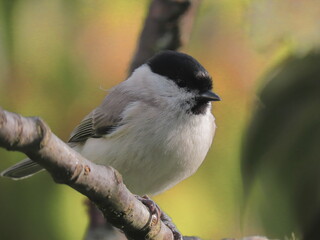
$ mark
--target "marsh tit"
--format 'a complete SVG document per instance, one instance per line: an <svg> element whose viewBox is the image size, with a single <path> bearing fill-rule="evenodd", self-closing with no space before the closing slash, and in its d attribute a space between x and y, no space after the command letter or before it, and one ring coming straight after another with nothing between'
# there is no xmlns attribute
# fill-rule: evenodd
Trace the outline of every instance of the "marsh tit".
<svg viewBox="0 0 320 240"><path fill-rule="evenodd" d="M221 99L212 91L212 80L209 74L199 62L187 54L171 51L164 51L157 54L135 70L128 79L112 88L101 104L84 118L72 133L68 142L69 146L88 159L98 164L112 166L120 172L127 187L134 193L140 195L154 195L165 191L191 175L197 170L205 158L211 145L216 128L215 119L211 112L211 101L217 101ZM28 158L4 171L0 175L16 179L21 179L32 175L41 170L41 166Z"/></svg>

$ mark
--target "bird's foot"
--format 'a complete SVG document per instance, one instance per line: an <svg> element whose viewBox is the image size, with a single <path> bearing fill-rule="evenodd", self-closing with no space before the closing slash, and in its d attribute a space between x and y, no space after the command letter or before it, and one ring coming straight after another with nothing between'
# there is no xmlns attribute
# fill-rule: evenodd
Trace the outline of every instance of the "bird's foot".
<svg viewBox="0 0 320 240"><path fill-rule="evenodd" d="M146 195L142 196L144 197L136 196L138 200L140 200L149 210L152 215L155 215L156 218L155 223L156 225L158 222L160 218L166 226L172 231L174 238L174 240L181 240L183 239L182 235L177 228L172 222L171 218L165 213L164 213L156 203Z"/></svg>
<svg viewBox="0 0 320 240"><path fill-rule="evenodd" d="M159 220L160 219L162 214L160 209L158 205L151 199L146 195L142 196L143 197L136 195L136 198L144 204L149 210L152 215L155 215L156 219L154 223L157 224Z"/></svg>

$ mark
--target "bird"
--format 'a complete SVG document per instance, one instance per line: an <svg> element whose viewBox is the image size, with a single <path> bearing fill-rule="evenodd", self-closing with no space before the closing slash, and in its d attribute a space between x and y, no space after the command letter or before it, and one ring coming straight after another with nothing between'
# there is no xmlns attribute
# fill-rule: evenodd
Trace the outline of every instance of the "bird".
<svg viewBox="0 0 320 240"><path fill-rule="evenodd" d="M220 97L212 91L213 83L210 74L198 61L191 56L181 52L166 50L156 54L135 70L128 78L111 89L101 104L87 115L73 131L68 141L68 145L90 161L98 164L111 166L119 171L125 184L132 193L139 195L155 195L163 192L195 173L204 160L211 146L216 128L215 119L211 111L211 101L220 101ZM29 159L25 159L2 172L1 176L17 179L26 178L43 169L40 165Z"/></svg>

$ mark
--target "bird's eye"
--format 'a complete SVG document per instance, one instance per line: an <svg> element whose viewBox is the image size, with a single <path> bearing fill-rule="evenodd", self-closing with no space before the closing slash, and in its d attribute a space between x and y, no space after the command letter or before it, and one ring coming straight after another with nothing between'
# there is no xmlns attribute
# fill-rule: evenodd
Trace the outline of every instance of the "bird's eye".
<svg viewBox="0 0 320 240"><path fill-rule="evenodd" d="M186 87L186 82L179 78L177 79L176 80L176 84L180 87Z"/></svg>

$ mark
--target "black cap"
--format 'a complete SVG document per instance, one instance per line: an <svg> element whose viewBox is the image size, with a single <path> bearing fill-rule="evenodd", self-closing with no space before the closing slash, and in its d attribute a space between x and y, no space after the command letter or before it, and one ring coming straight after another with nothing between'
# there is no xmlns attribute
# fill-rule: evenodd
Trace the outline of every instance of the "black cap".
<svg viewBox="0 0 320 240"><path fill-rule="evenodd" d="M147 62L153 72L165 77L173 81L180 87L184 88L188 91L194 90L198 90L200 92L206 92L212 89L212 80L210 75L200 63L192 57L186 54L178 52L172 51L166 50L168 51L163 51L157 54L153 57Z"/></svg>

